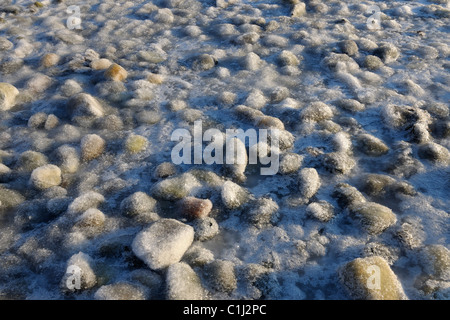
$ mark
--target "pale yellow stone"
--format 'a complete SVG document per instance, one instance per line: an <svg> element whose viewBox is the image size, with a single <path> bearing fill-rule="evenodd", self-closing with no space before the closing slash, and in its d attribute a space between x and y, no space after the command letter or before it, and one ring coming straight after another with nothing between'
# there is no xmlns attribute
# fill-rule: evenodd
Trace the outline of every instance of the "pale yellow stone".
<svg viewBox="0 0 450 320"><path fill-rule="evenodd" d="M97 70L104 70L109 68L112 64L112 62L108 59L103 58L101 59L97 59L93 61L92 61L90 65L92 69Z"/></svg>
<svg viewBox="0 0 450 320"><path fill-rule="evenodd" d="M147 78L147 79L150 83L159 85L163 83L164 81L163 75L155 74L151 73Z"/></svg>
<svg viewBox="0 0 450 320"><path fill-rule="evenodd" d="M0 83L0 111L6 111L10 109L14 106L16 101L16 97L19 93L19 90L12 85L7 83Z"/></svg>
<svg viewBox="0 0 450 320"><path fill-rule="evenodd" d="M41 60L41 65L46 68L48 68L54 66L58 64L60 60L60 56L54 53L47 53L49 54L45 54Z"/></svg>
<svg viewBox="0 0 450 320"><path fill-rule="evenodd" d="M114 63L105 71L105 77L111 80L118 81L123 81L127 78L128 74L126 70L118 64Z"/></svg>
<svg viewBox="0 0 450 320"><path fill-rule="evenodd" d="M353 298L359 300L406 300L407 298L399 281L394 273L385 259L379 256L371 256L373 257L362 258L358 258L346 264L339 272L341 282L346 287Z"/></svg>

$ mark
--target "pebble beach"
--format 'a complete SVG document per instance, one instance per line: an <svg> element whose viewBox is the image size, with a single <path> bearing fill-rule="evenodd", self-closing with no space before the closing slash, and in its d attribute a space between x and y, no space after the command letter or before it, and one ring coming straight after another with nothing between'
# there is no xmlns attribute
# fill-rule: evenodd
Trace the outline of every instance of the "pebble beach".
<svg viewBox="0 0 450 320"><path fill-rule="evenodd" d="M450 299L450 34L450 2L446 0L397 1L241 0L0 0L0 300L446 300ZM232 140L245 161L237 163L211 163L193 158L196 151L222 145L217 140L192 141L193 162L173 161L178 139L173 138L174 131L195 135L211 129L225 134L228 129L270 132L268 139L252 145L250 141ZM252 150L261 158L270 155L277 164L274 174L261 174L267 163L251 163Z"/></svg>

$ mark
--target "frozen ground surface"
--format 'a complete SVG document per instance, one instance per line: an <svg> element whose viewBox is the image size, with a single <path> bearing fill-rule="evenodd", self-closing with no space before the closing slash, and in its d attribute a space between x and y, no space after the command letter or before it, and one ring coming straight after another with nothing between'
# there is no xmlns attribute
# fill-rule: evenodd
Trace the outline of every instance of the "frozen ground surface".
<svg viewBox="0 0 450 320"><path fill-rule="evenodd" d="M374 298L358 288L358 268L344 270L347 263L360 257L382 266L382 286L399 289L398 297L413 299L446 299L450 298L449 212L450 202L449 34L450 8L448 0L420 1L306 1L305 12L300 1L264 0L133 0L66 0L54 1L2 0L0 6L0 82L15 86L0 85L0 299L328 299ZM172 165L170 154L175 144L169 137L176 128L192 129L194 120L202 120L204 128L282 128L281 171L275 176L261 176L256 165L226 170L220 165ZM67 28L75 12L66 12L70 5L80 6L81 30ZM380 8L380 30L367 28L373 4ZM79 274L79 290L67 284Z"/></svg>

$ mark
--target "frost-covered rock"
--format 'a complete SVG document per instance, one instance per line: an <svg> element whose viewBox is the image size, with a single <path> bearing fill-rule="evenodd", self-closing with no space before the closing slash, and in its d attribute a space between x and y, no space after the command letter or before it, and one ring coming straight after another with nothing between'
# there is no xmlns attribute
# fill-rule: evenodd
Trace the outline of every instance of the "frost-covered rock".
<svg viewBox="0 0 450 320"><path fill-rule="evenodd" d="M175 175L177 172L176 166L171 162L164 162L160 164L155 168L154 175L157 178L167 178L167 177Z"/></svg>
<svg viewBox="0 0 450 320"><path fill-rule="evenodd" d="M190 226L173 219L160 219L147 228L140 232L133 241L132 248L135 255L145 262L151 269L156 270L162 269L180 261L182 257L194 240L194 229Z"/></svg>
<svg viewBox="0 0 450 320"><path fill-rule="evenodd" d="M384 259L378 256L372 256L374 257L358 258L348 263L341 268L339 272L340 281L348 291L351 296L355 299L362 300L403 300L407 299L400 282L395 274Z"/></svg>
<svg viewBox="0 0 450 320"><path fill-rule="evenodd" d="M207 217L211 211L213 206L212 202L208 199L201 199L193 197L187 197L179 201L179 205L181 213L188 218L193 219L202 219Z"/></svg>
<svg viewBox="0 0 450 320"><path fill-rule="evenodd" d="M304 198L308 199L315 195L321 186L321 182L320 177L316 169L312 168L305 168L300 171L298 177L299 189L300 195Z"/></svg>
<svg viewBox="0 0 450 320"><path fill-rule="evenodd" d="M156 200L149 196L143 192L136 192L124 199L121 203L120 208L122 212L128 215L132 216L141 214L146 212L150 212L154 210L156 205Z"/></svg>
<svg viewBox="0 0 450 320"><path fill-rule="evenodd" d="M449 249L442 245L435 244L437 245L429 245L424 248L421 252L421 263L423 268L426 273L436 279L441 279L446 281L450 281L450 253Z"/></svg>
<svg viewBox="0 0 450 320"><path fill-rule="evenodd" d="M167 270L166 275L166 298L169 300L205 300L207 297L207 291L203 287L201 281L199 277L193 269L187 264L183 262L179 262L171 265Z"/></svg>
<svg viewBox="0 0 450 320"><path fill-rule="evenodd" d="M386 190L387 186L391 185L397 181L388 175L378 174L368 174L361 179L362 189L364 192L371 196L378 196L384 194Z"/></svg>
<svg viewBox="0 0 450 320"><path fill-rule="evenodd" d="M293 8L292 6L291 15L293 17L300 17L305 15L306 13L306 7L305 3L301 2L294 4Z"/></svg>
<svg viewBox="0 0 450 320"><path fill-rule="evenodd" d="M282 154L280 161L279 172L284 175L291 174L297 172L300 168L303 162L303 156L300 155L295 153L291 153L287 152L287 153Z"/></svg>
<svg viewBox="0 0 450 320"><path fill-rule="evenodd" d="M315 121L317 122L325 120L330 120L333 116L333 111L329 106L322 102L313 102L312 104L307 107L304 108L301 112L301 118L304 120L311 121Z"/></svg>
<svg viewBox="0 0 450 320"><path fill-rule="evenodd" d="M373 136L369 134L361 134L356 137L357 144L360 151L361 151L367 155L372 156L380 156L387 153L389 151L389 147L380 139Z"/></svg>
<svg viewBox="0 0 450 320"><path fill-rule="evenodd" d="M147 148L149 143L147 139L147 138L144 137L140 135L132 134L127 139L125 143L125 148L129 153L133 154L138 153L143 151Z"/></svg>
<svg viewBox="0 0 450 320"><path fill-rule="evenodd" d="M225 292L230 293L237 288L237 279L235 274L234 265L231 261L221 260L214 260L214 261L205 266L203 270L206 278L210 286L215 290L221 292Z"/></svg>
<svg viewBox="0 0 450 320"><path fill-rule="evenodd" d="M213 238L218 234L219 234L219 226L217 222L214 218L208 217L204 218L195 220L193 225L195 232L194 240L199 241L205 241L209 240Z"/></svg>
<svg viewBox="0 0 450 320"><path fill-rule="evenodd" d="M58 160L58 164L60 168L63 173L73 173L77 172L79 167L80 161L80 157L78 151L74 148L68 145L61 145L56 151L56 156Z"/></svg>
<svg viewBox="0 0 450 320"><path fill-rule="evenodd" d="M119 282L114 284L106 285L101 286L95 293L93 297L97 300L147 300L148 296L148 290L141 285L125 282Z"/></svg>
<svg viewBox="0 0 450 320"><path fill-rule="evenodd" d="M81 157L83 161L90 161L97 158L104 152L106 143L104 139L99 136L95 134L89 134L85 136L84 136L80 143L81 151Z"/></svg>
<svg viewBox="0 0 450 320"><path fill-rule="evenodd" d="M399 58L400 54L399 49L394 45L390 43L382 43L378 48L373 51L373 55L378 57L383 60L384 63L390 63L397 60Z"/></svg>
<svg viewBox="0 0 450 320"><path fill-rule="evenodd" d="M202 54L195 59L193 66L194 69L198 71L204 71L208 70L212 68L217 64L217 60L211 55L207 54Z"/></svg>
<svg viewBox="0 0 450 320"><path fill-rule="evenodd" d="M345 152L334 152L323 155L323 159L324 167L329 171L333 173L347 174L351 172L351 170L355 167L356 163L353 157Z"/></svg>
<svg viewBox="0 0 450 320"><path fill-rule="evenodd" d="M100 103L99 103L97 99L90 95L85 93L79 93L71 98L68 102L68 109L71 115L72 119L76 122L81 124L85 122L85 120L89 120L104 116L104 110Z"/></svg>
<svg viewBox="0 0 450 320"><path fill-rule="evenodd" d="M377 70L384 66L384 64L382 60L377 56L373 55L367 55L363 63L363 66L368 69L374 71L372 70Z"/></svg>
<svg viewBox="0 0 450 320"><path fill-rule="evenodd" d="M278 213L279 207L275 201L270 198L260 198L253 203L253 207L246 213L246 217L251 224L260 229L264 228L269 227L274 223L278 221L279 217Z"/></svg>
<svg viewBox="0 0 450 320"><path fill-rule="evenodd" d="M332 205L326 201L322 200L319 200L321 201L311 203L307 206L306 211L311 217L313 217L322 222L327 222L333 218L334 214L334 209Z"/></svg>
<svg viewBox="0 0 450 320"><path fill-rule="evenodd" d="M78 252L80 253L74 255L68 260L66 272L61 282L61 287L64 291L75 292L73 291L92 289L97 283L97 277L94 271L94 262L92 258L88 255L82 252Z"/></svg>
<svg viewBox="0 0 450 320"><path fill-rule="evenodd" d="M243 58L242 62L242 66L246 69L252 71L257 70L261 67L262 63L262 61L260 57L255 53L254 52L250 52Z"/></svg>
<svg viewBox="0 0 450 320"><path fill-rule="evenodd" d="M113 63L108 59L104 58L100 59L95 59L90 63L90 67L95 70L104 70L108 69L109 71L106 76L106 77L111 79L114 80L114 78L120 80L121 78L125 79L127 74L125 70L125 72L119 68L114 68L118 71L116 72L113 70L109 70Z"/></svg>
<svg viewBox="0 0 450 320"><path fill-rule="evenodd" d="M110 80L119 81L123 81L127 78L128 74L126 70L121 66L117 64L113 63L115 64L110 65L110 67L106 70L104 74L106 79Z"/></svg>
<svg viewBox="0 0 450 320"><path fill-rule="evenodd" d="M54 165L49 164L44 166L34 169L31 175L30 180L31 184L36 188L40 190L47 189L51 187L60 185L62 181L61 171L60 168Z"/></svg>
<svg viewBox="0 0 450 320"><path fill-rule="evenodd" d="M193 244L186 252L184 256L183 257L183 261L187 263L191 266L194 267L199 266L203 266L213 261L214 261L214 256L213 252L207 249L202 247L199 245Z"/></svg>
<svg viewBox="0 0 450 320"><path fill-rule="evenodd" d="M248 201L249 197L249 194L247 190L235 183L230 181L226 181L223 185L221 192L221 197L222 201L226 208L230 209L234 209L238 208Z"/></svg>
<svg viewBox="0 0 450 320"><path fill-rule="evenodd" d="M160 181L153 187L152 192L155 197L167 200L176 200L181 199L189 195L196 189L200 188L201 184L191 173L185 173L180 175L165 179Z"/></svg>
<svg viewBox="0 0 450 320"><path fill-rule="evenodd" d="M25 197L18 192L17 191L5 188L2 186L0 186L0 209L10 208L15 207L19 205L25 201Z"/></svg>
<svg viewBox="0 0 450 320"><path fill-rule="evenodd" d="M48 164L48 158L42 153L30 150L24 152L19 156L18 163L18 170L26 172L30 172L37 168Z"/></svg>
<svg viewBox="0 0 450 320"><path fill-rule="evenodd" d="M337 102L337 104L338 106L348 111L355 112L359 112L364 110L365 108L364 104L356 100L352 99L342 99Z"/></svg>
<svg viewBox="0 0 450 320"><path fill-rule="evenodd" d="M391 226L397 222L396 215L392 211L392 210L384 206L374 202L358 202L360 203L355 203L349 206L349 209L353 216L360 221L363 227L371 234L378 234L382 233L385 229Z"/></svg>
<svg viewBox="0 0 450 320"><path fill-rule="evenodd" d="M366 202L365 196L354 187L348 184L344 183L340 183L335 186L334 190L333 195L337 200L339 205L344 208L348 206Z"/></svg>
<svg viewBox="0 0 450 320"><path fill-rule="evenodd" d="M102 203L105 201L105 198L100 194L96 192L92 191L87 191L89 192L84 193L72 201L68 208L68 212L73 214L85 212L87 210L91 208L96 208Z"/></svg>
<svg viewBox="0 0 450 320"><path fill-rule="evenodd" d="M12 85L8 83L0 83L0 111L6 111L11 109L15 104L17 95L19 94L19 90L15 87Z"/></svg>
<svg viewBox="0 0 450 320"><path fill-rule="evenodd" d="M283 50L278 57L278 60L281 66L298 66L300 63L300 61L295 54L294 55L291 51L285 50Z"/></svg>
<svg viewBox="0 0 450 320"><path fill-rule="evenodd" d="M432 161L432 162L446 164L450 163L450 151L446 148L445 147L433 142L431 142L424 145L420 146L418 153L419 157Z"/></svg>
<svg viewBox="0 0 450 320"><path fill-rule="evenodd" d="M356 55L358 52L358 47L355 41L351 40L344 40L339 43L339 47L342 53L352 56Z"/></svg>

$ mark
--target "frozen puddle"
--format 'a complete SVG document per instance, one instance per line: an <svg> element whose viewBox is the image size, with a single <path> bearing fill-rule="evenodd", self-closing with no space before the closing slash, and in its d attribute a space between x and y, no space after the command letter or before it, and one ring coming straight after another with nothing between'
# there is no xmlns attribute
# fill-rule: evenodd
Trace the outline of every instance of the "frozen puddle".
<svg viewBox="0 0 450 320"><path fill-rule="evenodd" d="M448 30L450 11L448 0L420 1L378 1L218 0L50 1L1 0L0 9L0 299L450 299L449 202L450 179L449 52ZM237 164L174 163L171 154L178 142L171 139L174 130L194 134L194 123L202 123L202 131L225 133L227 129L278 130L278 139L271 132L267 140L259 140L258 148L234 141L245 162ZM261 176L263 164L246 161L252 149L260 158L278 155L278 173ZM266 153L260 149L278 140L279 151ZM219 145L218 135L210 147ZM203 138L203 149L211 143Z"/></svg>

